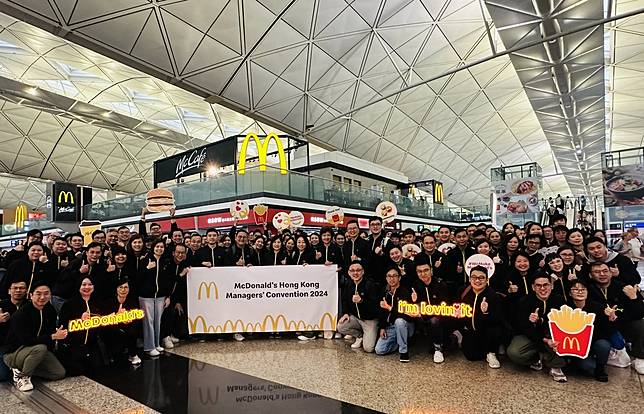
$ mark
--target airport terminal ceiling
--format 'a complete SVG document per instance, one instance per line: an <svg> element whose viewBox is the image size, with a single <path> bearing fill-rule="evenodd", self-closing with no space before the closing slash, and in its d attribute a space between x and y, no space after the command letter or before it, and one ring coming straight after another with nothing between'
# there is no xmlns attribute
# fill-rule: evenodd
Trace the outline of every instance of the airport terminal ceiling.
<svg viewBox="0 0 644 414"><path fill-rule="evenodd" d="M151 184L150 167L154 159L246 130L279 130L301 135L324 148L341 150L407 174L411 180L436 179L444 183L451 202L462 206L486 204L489 199L489 168L536 161L543 167L545 194L601 194L600 153L642 145L644 86L642 47L644 1L408 0L271 0L187 1L0 0L0 56L2 140L7 148L0 157L0 170L10 174L71 182L131 192L144 191ZM28 96L33 86L47 96Z"/></svg>

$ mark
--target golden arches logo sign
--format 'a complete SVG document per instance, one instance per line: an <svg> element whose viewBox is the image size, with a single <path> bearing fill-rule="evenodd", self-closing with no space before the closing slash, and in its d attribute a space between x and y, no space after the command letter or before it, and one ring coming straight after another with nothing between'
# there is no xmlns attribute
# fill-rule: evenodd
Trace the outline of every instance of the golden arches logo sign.
<svg viewBox="0 0 644 414"><path fill-rule="evenodd" d="M257 148L259 161L259 171L266 171L267 156L269 144L272 140L275 141L279 158L280 166L280 172L283 176L288 173L286 158L283 145L278 135L274 133L271 133L266 136L263 141L260 137L254 133L249 133L243 140L239 155L238 168L238 173L241 175L245 174L245 170L248 145L251 139L252 139Z"/></svg>
<svg viewBox="0 0 644 414"><path fill-rule="evenodd" d="M329 330L335 330L337 323L337 316L327 312L325 312L320 319L319 323L315 324L308 323L302 320L288 320L282 313L276 316L270 315L266 315L261 322L251 322L247 323L239 319L234 321L230 320L226 320L222 325L209 325L203 315L199 315L193 320L188 318L190 333L222 333L245 332L275 332Z"/></svg>
<svg viewBox="0 0 644 414"><path fill-rule="evenodd" d="M201 282L199 286L197 296L197 300L201 300L204 295L206 299L210 299L213 293L215 300L219 300L219 292L217 284L214 282L205 283L207 282Z"/></svg>
<svg viewBox="0 0 644 414"><path fill-rule="evenodd" d="M581 349L580 343L578 338L574 337L566 336L563 340L563 349L567 349L574 350L578 353Z"/></svg>
<svg viewBox="0 0 644 414"><path fill-rule="evenodd" d="M436 204L443 204L444 202L444 190L443 185L442 183L437 181L433 181L433 202Z"/></svg>
<svg viewBox="0 0 644 414"><path fill-rule="evenodd" d="M25 224L25 221L29 220L28 219L28 209L26 205L24 204L19 204L16 208L15 210L14 221L16 229L20 229L24 228Z"/></svg>
<svg viewBox="0 0 644 414"><path fill-rule="evenodd" d="M72 192L70 191L60 191L58 195L57 200L58 204L62 204L63 202L69 204L74 204L74 196Z"/></svg>

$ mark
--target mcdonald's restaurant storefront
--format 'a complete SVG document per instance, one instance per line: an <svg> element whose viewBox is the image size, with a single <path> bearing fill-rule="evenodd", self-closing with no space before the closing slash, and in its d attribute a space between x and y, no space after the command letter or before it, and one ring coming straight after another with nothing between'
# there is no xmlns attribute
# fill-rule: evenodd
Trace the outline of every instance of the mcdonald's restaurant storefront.
<svg viewBox="0 0 644 414"><path fill-rule="evenodd" d="M202 180L222 174L236 171L240 175L244 175L247 169L256 168L260 171L266 171L268 166L279 169L280 174L286 175L290 168L291 161L295 156L295 151L299 149L298 154L304 154L308 161L309 155L309 143L289 135L271 133L264 135L252 133L232 136L222 140L183 152L154 162L154 188L167 183L178 183Z"/></svg>

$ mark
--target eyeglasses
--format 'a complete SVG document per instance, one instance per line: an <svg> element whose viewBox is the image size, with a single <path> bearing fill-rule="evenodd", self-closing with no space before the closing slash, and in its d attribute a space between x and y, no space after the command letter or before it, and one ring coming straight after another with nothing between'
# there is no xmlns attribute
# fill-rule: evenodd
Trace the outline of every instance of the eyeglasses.
<svg viewBox="0 0 644 414"><path fill-rule="evenodd" d="M582 293L580 292L585 292L588 290L585 288L570 288L571 292L575 292Z"/></svg>
<svg viewBox="0 0 644 414"><path fill-rule="evenodd" d="M545 289L551 287L551 285L550 283L547 283L543 284L534 284L535 288L540 289Z"/></svg>
<svg viewBox="0 0 644 414"><path fill-rule="evenodd" d="M390 274L386 275L386 278L398 278L401 277L397 274L388 275Z"/></svg>
<svg viewBox="0 0 644 414"><path fill-rule="evenodd" d="M487 277L485 276L470 276L470 280L477 281L483 281L487 280Z"/></svg>

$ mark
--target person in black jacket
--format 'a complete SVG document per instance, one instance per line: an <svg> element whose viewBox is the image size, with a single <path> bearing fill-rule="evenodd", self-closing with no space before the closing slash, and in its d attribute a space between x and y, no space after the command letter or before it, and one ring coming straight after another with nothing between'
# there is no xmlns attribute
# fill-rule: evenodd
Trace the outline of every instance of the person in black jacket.
<svg viewBox="0 0 644 414"><path fill-rule="evenodd" d="M349 264L357 260L362 262L365 271L370 277L374 277L376 275L371 274L369 266L370 250L368 242L359 236L359 225L357 220L350 220L347 224L345 236L345 242L342 247L343 255L345 262L344 269L348 269L348 264Z"/></svg>
<svg viewBox="0 0 644 414"><path fill-rule="evenodd" d="M236 226L233 226L230 231L229 235L234 241L228 250L226 256L229 261L225 264L228 266L246 266L252 263L250 246L248 246L248 233L245 229L236 230Z"/></svg>
<svg viewBox="0 0 644 414"><path fill-rule="evenodd" d="M282 241L280 236L276 235L271 238L269 248L265 250L264 256L262 260L262 264L266 266L270 266L285 265L287 262L287 257L286 253L282 247Z"/></svg>
<svg viewBox="0 0 644 414"><path fill-rule="evenodd" d="M419 256L424 256L432 268L432 278L441 281L444 279L445 271L447 264L446 255L437 250L437 244L436 237L431 234L426 234L422 237L421 252L416 256L415 261L419 260Z"/></svg>
<svg viewBox="0 0 644 414"><path fill-rule="evenodd" d="M507 350L507 354L511 361L522 366L527 366L536 371L541 371L544 365L550 368L550 374L555 382L566 382L567 378L560 369L566 364L564 359L555 353L557 343L550 338L547 315L551 309L559 309L564 303L563 298L552 294L552 282L548 275L542 273L536 275L532 283L532 293L520 299L515 309L517 334L512 340Z"/></svg>
<svg viewBox="0 0 644 414"><path fill-rule="evenodd" d="M12 250L8 252L5 258L5 264L8 268L13 261L23 258L27 256L26 248L34 242L42 243L43 238L43 234L41 230L37 229L32 229L27 232L26 237L24 241L20 241L16 247ZM41 246L45 246L41 244ZM45 247L45 251L47 250ZM3 293L7 291L3 291Z"/></svg>
<svg viewBox="0 0 644 414"><path fill-rule="evenodd" d="M254 241L253 240L253 245L251 249L251 258L250 263L254 266L259 266L264 265L262 261L266 251L265 244L265 239L263 235L257 235Z"/></svg>
<svg viewBox="0 0 644 414"><path fill-rule="evenodd" d="M370 234L367 241L370 251L369 263L372 267L373 276L384 285L384 275L389 259L389 251L393 246L393 245L389 238L382 232L383 222L381 218L377 216L372 216L369 220L369 224Z"/></svg>
<svg viewBox="0 0 644 414"><path fill-rule="evenodd" d="M464 356L471 361L481 360L485 358L490 368L496 369L501 367L495 353L500 346L502 327L502 312L501 303L498 295L488 284L488 269L481 266L475 266L470 271L470 283L460 295L461 303L471 306L472 310L472 316L464 320L463 326L460 330L463 336L461 346Z"/></svg>
<svg viewBox="0 0 644 414"><path fill-rule="evenodd" d="M0 301L0 382L5 381L10 378L10 371L2 359L2 357L5 352L6 341L10 327L11 319L12 315L26 302L26 294L27 296L26 283L23 281L18 281L11 284L9 288L9 298Z"/></svg>
<svg viewBox="0 0 644 414"><path fill-rule="evenodd" d="M101 358L100 350L97 343L97 328L92 328L70 332L64 340L59 342L58 353L68 375L75 376L80 375L99 367ZM77 284L77 290L73 297L65 302L61 309L59 317L59 324L65 327L69 326L70 321L78 319L86 320L94 316L100 316L99 305L94 295L95 289L91 275L85 275Z"/></svg>
<svg viewBox="0 0 644 414"><path fill-rule="evenodd" d="M141 360L137 354L136 342L141 335L141 321L132 321L132 322L105 327L101 335L105 341L107 349L111 357L116 359L125 351L128 356L129 362L133 365L141 364ZM139 309L138 299L131 293L129 285L129 280L127 276L119 280L119 284L116 288L115 293L101 304L101 312L106 315Z"/></svg>
<svg viewBox="0 0 644 414"><path fill-rule="evenodd" d="M588 286L586 282L579 280L575 280L570 283L569 296L570 299L568 303L573 309L578 308L586 312L595 314L593 335L591 343L591 351L588 356L584 359L576 361L581 369L587 373L593 375L596 380L602 382L608 382L608 376L605 370L611 347L610 337L614 335L616 330L615 322L617 319L616 306L612 308L588 298Z"/></svg>
<svg viewBox="0 0 644 414"><path fill-rule="evenodd" d="M170 302L169 294L174 281L173 279L174 275L168 271L168 260L164 259L165 242L160 240L153 243L152 248L152 256L141 259L140 269L136 285L140 306L145 315L143 321L144 351L151 356L158 356L164 350L161 346L161 320L163 309L169 306Z"/></svg>
<svg viewBox="0 0 644 414"><path fill-rule="evenodd" d="M398 268L401 275L401 279L400 284L409 290L413 282L417 279L415 265L416 261L404 257L400 247L394 246L389 249L389 260L385 269L394 266ZM381 279L377 279L376 281L380 286L384 285L385 281Z"/></svg>
<svg viewBox="0 0 644 414"><path fill-rule="evenodd" d="M639 285L641 281L641 277L636 267L629 258L621 254L608 250L603 239L595 237L589 239L585 241L585 246L589 263L598 262L603 262L607 264L611 271L613 277L628 285ZM587 270L583 274L588 274L591 272Z"/></svg>
<svg viewBox="0 0 644 414"><path fill-rule="evenodd" d="M5 277L3 283L1 294L6 298L7 292L11 283L18 281L26 281L28 293L33 291L33 286L38 282L46 282L49 286L52 282L49 269L48 258L45 252L43 244L38 241L34 241L28 247L25 255L13 261L9 266Z"/></svg>
<svg viewBox="0 0 644 414"><path fill-rule="evenodd" d="M170 305L166 307L163 313L161 323L161 328L162 346L167 349L172 349L176 343L180 342L180 338L186 338L188 334L187 329L188 324L187 317L187 275L189 268L186 258L187 248L183 245L176 245L171 253L171 258L167 266L167 272L172 275L173 283L169 293Z"/></svg>
<svg viewBox="0 0 644 414"><path fill-rule="evenodd" d="M50 303L51 293L49 286L41 280L37 280L32 286L31 300L15 312L11 319L11 326L5 348L6 352L3 358L6 365L12 369L14 383L19 391L28 391L34 389L30 379L32 375L52 380L62 379L65 375L65 369L57 358L50 350L53 349L54 341L65 339L68 333L66 328L56 326L56 311Z"/></svg>
<svg viewBox="0 0 644 414"><path fill-rule="evenodd" d="M411 284L411 299L412 303L418 304L422 303L439 305L442 302L449 302L449 293L446 285L433 277L433 269L428 260L428 255L416 255L414 260L416 276ZM443 352L445 323L439 316L424 316L422 315L414 320L417 331L428 331L431 338L433 350L433 359L435 363L442 363L444 360Z"/></svg>
<svg viewBox="0 0 644 414"><path fill-rule="evenodd" d="M466 228L460 228L455 231L454 236L456 247L450 250L446 255L447 263L444 280L450 291L452 298L456 298L459 292L469 283L467 275L465 272L465 264L467 259L475 253L474 248L469 245L468 233Z"/></svg>
<svg viewBox="0 0 644 414"><path fill-rule="evenodd" d="M345 285L341 292L342 309L344 313L337 323L337 331L344 335L350 335L356 338L355 342L350 346L354 349L358 349L362 347L364 351L369 353L374 351L375 346L378 335L378 315L379 311L378 306L378 290L377 286L370 278L366 278L364 268L360 261L355 261L349 265L348 273L351 281Z"/></svg>
<svg viewBox="0 0 644 414"><path fill-rule="evenodd" d="M287 259L287 264L292 265L316 264L315 256L315 252L310 248L308 240L305 235L300 235L295 238L296 244L296 249L295 253L291 259Z"/></svg>
<svg viewBox="0 0 644 414"><path fill-rule="evenodd" d="M226 250L218 245L219 231L213 228L209 228L206 233L206 244L197 250L195 254L195 257L192 261L192 265L196 267L207 267L207 268L225 265L226 257Z"/></svg>
<svg viewBox="0 0 644 414"><path fill-rule="evenodd" d="M592 279L589 289L589 299L599 302L608 307L615 308L617 317L616 324L618 329L627 341L631 343L631 354L634 358L633 367L640 375L644 375L644 298L638 286L623 283L613 272L605 262L593 262L591 266L590 274Z"/></svg>
<svg viewBox="0 0 644 414"><path fill-rule="evenodd" d="M383 296L380 304L379 329L380 327L379 337L375 347L375 351L377 355L385 355L394 352L398 349L400 362L409 362L408 343L408 339L413 335L414 329L414 325L410 322L411 317L399 312L398 304L400 300L410 302L411 298L409 291L400 285L401 275L397 267L393 267L386 271L387 286L385 287Z"/></svg>

